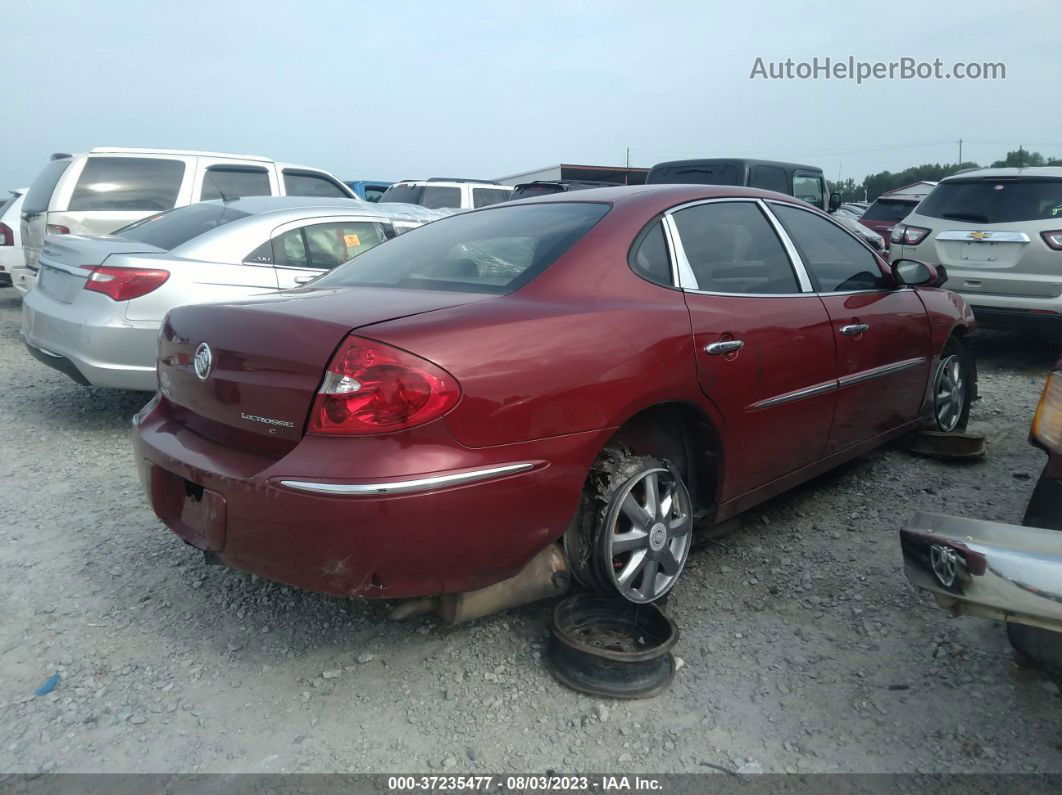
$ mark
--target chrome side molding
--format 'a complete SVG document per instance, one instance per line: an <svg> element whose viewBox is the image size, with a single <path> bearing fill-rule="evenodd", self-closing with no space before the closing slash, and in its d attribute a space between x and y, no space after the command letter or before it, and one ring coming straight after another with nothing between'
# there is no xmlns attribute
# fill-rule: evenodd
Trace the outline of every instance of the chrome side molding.
<svg viewBox="0 0 1062 795"><path fill-rule="evenodd" d="M294 490L332 495L359 496L385 495L413 493L486 480L532 469L536 462L520 462L445 474L426 476L408 480L376 483L330 483L293 480L281 480L280 485Z"/></svg>

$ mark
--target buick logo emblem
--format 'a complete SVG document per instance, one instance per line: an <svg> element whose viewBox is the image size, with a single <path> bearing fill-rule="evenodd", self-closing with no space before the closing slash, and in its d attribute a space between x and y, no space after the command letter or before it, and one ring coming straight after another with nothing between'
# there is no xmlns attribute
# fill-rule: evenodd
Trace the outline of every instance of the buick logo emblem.
<svg viewBox="0 0 1062 795"><path fill-rule="evenodd" d="M194 355L193 364L196 375L200 380L206 380L211 372L213 361L212 351L207 343L203 342L197 348Z"/></svg>

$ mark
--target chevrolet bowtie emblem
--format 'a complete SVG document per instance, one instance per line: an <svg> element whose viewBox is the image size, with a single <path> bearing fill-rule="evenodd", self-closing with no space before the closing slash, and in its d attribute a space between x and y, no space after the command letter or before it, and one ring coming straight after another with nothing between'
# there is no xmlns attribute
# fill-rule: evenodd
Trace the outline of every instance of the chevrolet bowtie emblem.
<svg viewBox="0 0 1062 795"><path fill-rule="evenodd" d="M985 240L991 237L992 233L985 231L971 231L968 236L970 239L977 240Z"/></svg>

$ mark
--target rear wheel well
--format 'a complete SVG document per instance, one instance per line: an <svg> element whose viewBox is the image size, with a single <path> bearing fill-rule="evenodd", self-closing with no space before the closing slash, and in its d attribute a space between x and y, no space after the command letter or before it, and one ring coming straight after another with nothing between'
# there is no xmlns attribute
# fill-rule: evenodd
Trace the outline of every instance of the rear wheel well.
<svg viewBox="0 0 1062 795"><path fill-rule="evenodd" d="M681 403L665 403L647 408L630 417L607 442L606 448L623 447L638 455L652 456L669 462L679 471L691 495L695 514L702 517L716 506L722 451L719 436L711 421L699 410Z"/></svg>

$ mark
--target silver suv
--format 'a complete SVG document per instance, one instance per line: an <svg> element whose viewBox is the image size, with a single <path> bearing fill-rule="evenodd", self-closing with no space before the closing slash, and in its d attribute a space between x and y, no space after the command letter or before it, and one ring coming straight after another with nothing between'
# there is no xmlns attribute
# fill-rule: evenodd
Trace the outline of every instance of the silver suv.
<svg viewBox="0 0 1062 795"><path fill-rule="evenodd" d="M439 177L435 177L424 180L403 180L392 185L381 195L380 203L404 203L420 205L430 209L452 208L457 209L474 209L510 200L514 187L483 180Z"/></svg>
<svg viewBox="0 0 1062 795"><path fill-rule="evenodd" d="M149 215L202 201L253 196L304 196L328 198L356 198L353 192L333 175L317 169L276 162L266 157L180 150L102 147L83 154L56 154L32 184L21 209L21 232L27 280L32 283L45 236L55 234L104 235Z"/></svg>
<svg viewBox="0 0 1062 795"><path fill-rule="evenodd" d="M944 266L949 277L945 287L962 295L970 304L981 326L1031 331L1056 339L1062 337L1062 168L1056 167L982 169L966 172L942 180L891 233L890 259L917 259Z"/></svg>

